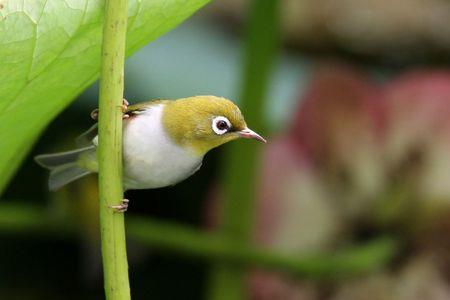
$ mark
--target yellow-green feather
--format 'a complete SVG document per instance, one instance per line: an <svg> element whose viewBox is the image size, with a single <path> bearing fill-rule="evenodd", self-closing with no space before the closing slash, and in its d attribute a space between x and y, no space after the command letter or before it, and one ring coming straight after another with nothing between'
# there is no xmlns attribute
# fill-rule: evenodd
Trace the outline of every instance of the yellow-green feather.
<svg viewBox="0 0 450 300"><path fill-rule="evenodd" d="M197 155L203 155L210 150L227 142L235 139L239 137L237 133L229 133L222 135L217 135L212 128L212 119L217 116L224 116L230 121L234 130L238 131L246 128L246 123L238 107L231 101L227 99L214 96L196 96L172 101L164 101L163 124L169 135L177 144L192 149Z"/></svg>
<svg viewBox="0 0 450 300"><path fill-rule="evenodd" d="M125 112L125 113L129 112L133 113L133 112L142 110L154 105L163 104L171 102L174 102L170 100L148 100L150 101L146 101L130 105Z"/></svg>

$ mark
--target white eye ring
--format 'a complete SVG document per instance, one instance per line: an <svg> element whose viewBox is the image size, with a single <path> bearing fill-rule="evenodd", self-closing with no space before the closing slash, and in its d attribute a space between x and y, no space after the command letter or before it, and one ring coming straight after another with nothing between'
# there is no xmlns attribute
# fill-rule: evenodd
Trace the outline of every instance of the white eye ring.
<svg viewBox="0 0 450 300"><path fill-rule="evenodd" d="M229 130L231 127L231 123L226 117L222 116L217 116L212 119L212 128L215 133L219 135L222 135L229 131ZM224 124L221 122L225 122L227 124L226 128L219 128L218 124Z"/></svg>

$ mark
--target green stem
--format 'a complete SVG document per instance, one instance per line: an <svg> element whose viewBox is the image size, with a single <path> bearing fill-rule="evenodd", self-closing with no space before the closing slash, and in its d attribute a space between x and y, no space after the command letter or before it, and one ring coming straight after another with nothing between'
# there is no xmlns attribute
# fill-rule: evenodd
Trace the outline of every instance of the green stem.
<svg viewBox="0 0 450 300"><path fill-rule="evenodd" d="M265 123L266 97L270 75L278 44L278 0L253 0L248 21L245 54L245 64L242 96L240 105L249 126L258 132L264 132ZM223 179L225 177L224 187L225 199L222 218L222 231L229 236L235 238L237 242L247 243L252 229L255 192L255 178L257 178L260 144L239 142L229 145ZM219 300L233 299L237 300L245 298L245 287L244 278L246 272L242 267L219 262L213 269L211 275L210 299Z"/></svg>
<svg viewBox="0 0 450 300"><path fill-rule="evenodd" d="M122 175L122 104L124 85L123 79L127 22L127 0L106 0L105 7L105 17L103 33L102 56L102 65L100 77L99 122L99 145L98 149L99 177L100 219L105 294L108 300L114 300L131 299L130 295L124 221L124 215L113 211L110 206L120 204L123 198Z"/></svg>
<svg viewBox="0 0 450 300"><path fill-rule="evenodd" d="M128 222L128 236L134 240L155 249L161 249L183 255L215 261L220 261L238 267L245 267L252 266L279 271L304 278L308 278L324 280L341 276L353 276L378 269L390 261L396 252L397 246L393 239L388 237L380 237L373 240L364 245L340 250L335 253L311 256L282 254L270 249L265 249L251 244L240 242L213 234L200 232L178 225L168 224L146 219L133 217Z"/></svg>
<svg viewBox="0 0 450 300"><path fill-rule="evenodd" d="M279 271L298 277L319 280L335 279L372 272L387 265L396 254L399 246L395 240L389 237L379 237L363 245L355 246L339 250L334 253L323 253L319 255L311 256L278 253L273 250L265 249L249 244L239 243L219 235L196 231L180 225L160 222L140 217L129 217L128 221L127 232L128 237L134 241L151 249L158 249L172 252L182 256L186 256L213 261L225 261L229 264L240 266L252 266ZM50 214L41 208L27 205L8 204L4 200L0 210L0 234L4 235L11 234L15 236L22 234L27 236L31 233L64 239L78 237L83 226L66 221L68 218L55 218L54 214Z"/></svg>

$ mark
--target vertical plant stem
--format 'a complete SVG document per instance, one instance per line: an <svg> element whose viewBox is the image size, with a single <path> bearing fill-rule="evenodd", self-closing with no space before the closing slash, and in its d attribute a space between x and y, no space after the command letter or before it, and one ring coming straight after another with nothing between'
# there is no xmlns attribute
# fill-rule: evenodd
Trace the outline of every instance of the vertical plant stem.
<svg viewBox="0 0 450 300"><path fill-rule="evenodd" d="M106 0L102 50L102 65L100 79L99 120L99 144L98 151L99 173L100 219L105 294L107 300L117 300L130 299L124 220L124 214L115 212L109 206L120 204L123 198L122 171L122 104L124 85L123 79L127 20L127 0Z"/></svg>
<svg viewBox="0 0 450 300"><path fill-rule="evenodd" d="M271 68L273 64L278 44L278 0L253 0L252 3L247 27L246 38L244 78L241 102L241 108L250 127L259 132L265 132L265 105ZM255 180L257 176L257 166L259 159L258 153L261 148L260 144L248 142L232 143L229 148L226 159L226 166L224 171L225 185L225 200L222 212L222 230L224 234L240 243L248 242L252 230L255 193ZM213 267L211 276L210 299L214 300L245 299L245 279L246 267L219 262Z"/></svg>

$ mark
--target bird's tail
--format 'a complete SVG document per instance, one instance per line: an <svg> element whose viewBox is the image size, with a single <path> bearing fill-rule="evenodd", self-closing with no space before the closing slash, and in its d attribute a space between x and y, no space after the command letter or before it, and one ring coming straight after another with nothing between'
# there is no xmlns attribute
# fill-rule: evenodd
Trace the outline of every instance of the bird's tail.
<svg viewBox="0 0 450 300"><path fill-rule="evenodd" d="M51 154L45 154L36 156L35 161L43 167L50 170L50 174L48 183L50 191L54 191L69 183L89 174L93 172L82 166L80 157L83 156L90 157L95 154L95 146L88 146L90 147L81 148L76 150Z"/></svg>

